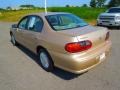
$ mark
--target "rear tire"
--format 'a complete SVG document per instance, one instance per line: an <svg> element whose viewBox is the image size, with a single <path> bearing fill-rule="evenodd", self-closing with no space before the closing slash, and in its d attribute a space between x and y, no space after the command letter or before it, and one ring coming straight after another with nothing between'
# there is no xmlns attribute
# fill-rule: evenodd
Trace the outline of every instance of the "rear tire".
<svg viewBox="0 0 120 90"><path fill-rule="evenodd" d="M47 51L43 49L40 49L38 53L39 64L40 64L42 68L48 72L52 72L54 68L54 65L51 57Z"/></svg>
<svg viewBox="0 0 120 90"><path fill-rule="evenodd" d="M120 26L118 26L117 29L120 29Z"/></svg>

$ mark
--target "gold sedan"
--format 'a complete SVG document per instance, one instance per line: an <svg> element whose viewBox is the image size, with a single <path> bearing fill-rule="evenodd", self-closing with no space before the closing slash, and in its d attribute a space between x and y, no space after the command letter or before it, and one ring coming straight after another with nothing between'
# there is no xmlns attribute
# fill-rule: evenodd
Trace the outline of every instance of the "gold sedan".
<svg viewBox="0 0 120 90"><path fill-rule="evenodd" d="M38 61L44 70L48 71L52 71L53 70L55 66L60 68L77 74L85 72L99 64L106 59L107 56L110 51L111 45L111 41L109 37L109 32L106 28L93 26L90 25L85 22L80 18L74 15L69 13L57 12L50 12L46 14L42 13L36 14L33 14L25 16L16 24L12 25L10 32L11 38L13 45L17 45L20 44L26 47L33 52L38 55L39 59Z"/></svg>

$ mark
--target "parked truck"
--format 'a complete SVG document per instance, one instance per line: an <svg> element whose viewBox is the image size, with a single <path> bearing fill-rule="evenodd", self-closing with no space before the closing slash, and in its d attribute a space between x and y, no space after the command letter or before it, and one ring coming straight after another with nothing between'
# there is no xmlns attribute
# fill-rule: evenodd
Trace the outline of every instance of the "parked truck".
<svg viewBox="0 0 120 90"><path fill-rule="evenodd" d="M111 8L104 13L102 13L98 16L97 21L97 25L99 26L103 26L116 27L120 28L120 7L113 7Z"/></svg>

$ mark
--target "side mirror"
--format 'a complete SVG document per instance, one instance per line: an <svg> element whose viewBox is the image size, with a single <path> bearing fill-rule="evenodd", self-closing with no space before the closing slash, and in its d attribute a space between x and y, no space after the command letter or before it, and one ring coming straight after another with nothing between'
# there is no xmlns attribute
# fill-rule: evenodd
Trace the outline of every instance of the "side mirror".
<svg viewBox="0 0 120 90"><path fill-rule="evenodd" d="M13 24L12 27L13 28L17 28L17 24Z"/></svg>

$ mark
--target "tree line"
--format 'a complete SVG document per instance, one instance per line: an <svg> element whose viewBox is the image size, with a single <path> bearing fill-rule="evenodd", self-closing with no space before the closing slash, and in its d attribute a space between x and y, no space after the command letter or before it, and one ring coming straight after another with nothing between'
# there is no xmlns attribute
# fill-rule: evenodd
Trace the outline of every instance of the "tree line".
<svg viewBox="0 0 120 90"><path fill-rule="evenodd" d="M120 0L110 0L108 1L110 2L106 3L108 0L91 0L89 6L93 8L96 8L109 7L107 8L111 7L115 7L120 6ZM37 7L33 5L21 5L18 7L23 8L39 8L41 7ZM13 8L9 6L6 8L7 10L11 10ZM87 4L83 4L82 8L83 7L88 7L88 5ZM66 7L72 7L70 5L66 5ZM0 11L5 10L5 9L4 9L0 8ZM77 7L79 7L78 5Z"/></svg>
<svg viewBox="0 0 120 90"><path fill-rule="evenodd" d="M99 7L99 8L104 7L115 7L120 6L120 0L110 0L106 6L106 1L108 0L91 0L90 2L90 6L94 8Z"/></svg>

